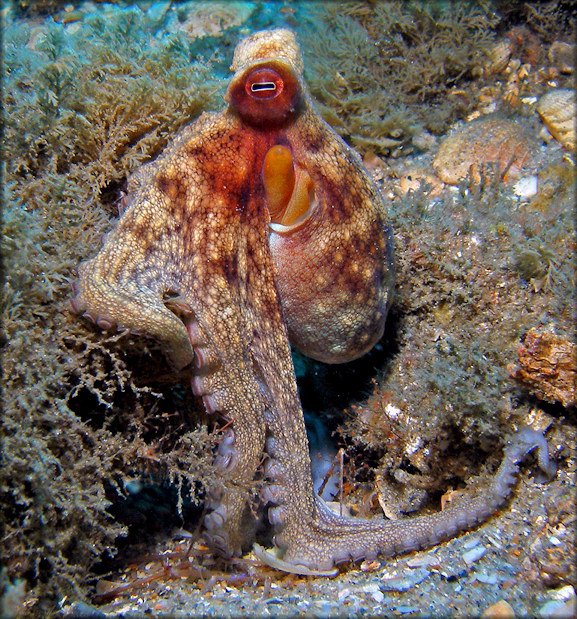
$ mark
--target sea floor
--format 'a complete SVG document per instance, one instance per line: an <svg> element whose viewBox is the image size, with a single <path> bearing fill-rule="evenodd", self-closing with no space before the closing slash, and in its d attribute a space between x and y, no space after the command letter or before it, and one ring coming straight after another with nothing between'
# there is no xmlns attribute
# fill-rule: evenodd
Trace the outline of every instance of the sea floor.
<svg viewBox="0 0 577 619"><path fill-rule="evenodd" d="M537 370L529 382L513 381L514 368L520 361L516 352L530 329L556 336L567 350L574 340L575 156L550 133L534 107L545 90L555 90L574 76L574 69L547 55L553 46L548 43L540 65L527 69L513 57L486 89L474 86L454 96L479 97L474 111L451 127L457 131L488 116L519 123L519 130L507 124L505 150L495 159L489 131L470 150L472 167L456 185L442 183L435 158L449 131L440 136L424 132L403 145L407 154L361 151L366 164L390 206L398 270L393 310L399 333L388 336L398 348L383 368L375 365L374 418L399 439L385 445L419 483L428 476L422 472L456 448L456 459L470 475L459 472L459 481L480 475L471 485L482 493L489 475L475 455L490 452L493 437L500 446L505 436L525 422L547 432L551 456L558 465L558 475L548 483L541 482L533 455L526 460L510 499L493 518L471 531L427 550L391 559L342 565L334 578L314 578L281 573L263 565L253 553L227 564L215 559L207 547L189 531L178 530L161 539L142 539L109 574L95 574L84 584L85 600L68 596L57 601L59 617L82 617L393 616L576 617L575 472L577 463L574 358L556 368L563 380L551 381L536 356ZM143 2L134 5L157 30L157 41L163 40L162 27L223 41L225 51L214 51L220 68L226 67L236 39L259 3ZM81 40L86 21L97 13L112 21L135 7L90 2L58 8L52 16L22 17L24 54L34 57L47 21L52 19L76 40ZM348 422L333 400L328 414L342 421L344 442L358 455L366 442L377 442L381 434L361 435L359 422ZM98 216L110 219L127 174L120 172L98 193ZM43 302L41 309L57 315L69 296L67 277L81 257L72 252L53 302ZM444 452L434 439L445 430L443 415L451 415L453 429L462 423L462 448L453 433ZM14 185L31 183L21 195L34 195L35 170L11 172ZM20 614L25 616L40 606L32 591L22 592ZM408 435L422 437L422 459L405 464L412 443ZM514 178L504 178L495 165L517 166ZM358 404L358 419L374 413L367 401ZM275 3L263 3L266 20L276 12ZM448 175L459 161L448 157L443 164ZM447 376L434 379L435 368L447 368ZM73 167L63 183L76 184ZM284 2L282 11L291 16L291 2ZM499 453L490 453L492 467L499 461ZM34 407L39 420L44 420L41 406ZM373 451L371 465L382 466ZM213 9L218 3L222 12L216 18ZM387 470L390 478L403 467ZM468 381L480 375L481 385ZM477 450L470 459L464 451Z"/></svg>
<svg viewBox="0 0 577 619"><path fill-rule="evenodd" d="M139 564L134 563L124 573L112 575L99 589L111 591L115 586L130 585L126 592L101 605L90 607L83 604L63 604L64 616L125 617L156 616L309 616L313 617L362 616L459 616L514 617L574 617L576 610L575 589L565 582L574 560L575 519L574 472L562 468L552 482L540 485L531 478L532 469L526 467L511 501L493 518L475 530L431 549L384 561L342 566L340 574L334 578L310 578L280 573L263 566L250 553L227 572L208 568L202 579L194 574L195 555L202 558L202 545L197 543L191 553L190 563L175 558L174 552L186 551L189 543L181 541L159 545L156 560L150 555ZM157 573L163 574L148 584L139 584ZM166 577L172 565L177 578ZM497 614L506 602L507 613Z"/></svg>
<svg viewBox="0 0 577 619"><path fill-rule="evenodd" d="M91 606L66 600L62 603L63 614L70 617L89 612L96 616L224 616L394 616L573 617L577 611L574 584L576 507L575 502L575 433L569 408L567 417L546 413L537 406L531 410L543 428L550 426L548 436L551 455L559 465L558 475L550 483L542 483L533 456L522 466L520 478L511 498L496 515L476 529L428 550L386 560L341 565L339 574L333 578L313 578L281 573L265 566L251 553L225 567L215 559L201 541L192 542L187 532L177 531L173 538L156 544L142 544L123 571L105 575L96 585L98 603ZM372 172L385 191L402 193L403 171L430 170L435 149L424 156L408 157L395 167L400 171L394 175L389 166L376 165ZM564 157L559 145L552 143L542 148L528 175L536 174ZM417 340L427 334L416 326L408 326ZM516 192L514 184L509 183L504 191Z"/></svg>

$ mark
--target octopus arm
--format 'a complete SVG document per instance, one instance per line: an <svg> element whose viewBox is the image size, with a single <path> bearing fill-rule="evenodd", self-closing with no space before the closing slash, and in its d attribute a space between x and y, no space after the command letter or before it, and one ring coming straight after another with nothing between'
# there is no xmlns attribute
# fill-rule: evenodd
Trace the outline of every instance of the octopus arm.
<svg viewBox="0 0 577 619"><path fill-rule="evenodd" d="M192 362L192 350L184 324L175 313L166 307L165 300L177 283L164 275L172 270L168 263L170 259L161 249L162 239L158 236L156 252L149 244L144 246L138 222L146 218L134 208L127 212L116 229L108 235L105 245L97 256L78 265L78 280L73 284L74 294L71 304L74 311L80 313L105 330L115 326L120 329L126 328L136 333L144 333L162 342L172 363L179 369Z"/></svg>
<svg viewBox="0 0 577 619"><path fill-rule="evenodd" d="M316 498L313 519L304 527L302 522L297 532L289 526L281 529L275 540L279 547L275 552L257 549L259 558L276 569L302 574L307 573L330 576L334 574L334 565L349 560L372 559L379 555L389 556L433 546L481 523L498 510L508 497L515 482L520 463L532 450L537 449L539 466L548 478L554 476L556 467L549 459L547 443L543 435L529 428L523 428L513 439L505 451L503 460L489 487L482 495L459 501L444 511L401 521L389 522L342 517L331 512L320 498ZM280 509L291 509L287 504Z"/></svg>

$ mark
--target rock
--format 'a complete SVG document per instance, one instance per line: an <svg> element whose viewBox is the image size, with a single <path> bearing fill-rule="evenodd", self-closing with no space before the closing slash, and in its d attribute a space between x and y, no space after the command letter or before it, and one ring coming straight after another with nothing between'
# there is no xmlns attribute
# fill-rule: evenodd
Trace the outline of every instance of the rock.
<svg viewBox="0 0 577 619"><path fill-rule="evenodd" d="M576 385L577 379L577 347L574 343L548 332L531 328L527 334L522 345L518 348L519 365L510 364L507 368L511 376L522 383L539 398L552 403L559 402L565 407L573 406L577 401Z"/></svg>
<svg viewBox="0 0 577 619"><path fill-rule="evenodd" d="M475 562L482 558L487 551L487 548L483 546L477 546L466 552L462 556L463 559L468 566L472 565Z"/></svg>
<svg viewBox="0 0 577 619"><path fill-rule="evenodd" d="M427 578L431 573L427 568L419 568L417 569L408 571L404 573L396 575L391 575L391 578L384 577L381 582L381 590L386 591L407 591Z"/></svg>
<svg viewBox="0 0 577 619"><path fill-rule="evenodd" d="M575 591L572 585L567 585L556 590L550 591L551 599L538 609L537 616L543 618L570 619L576 616L577 604L577 599Z"/></svg>
<svg viewBox="0 0 577 619"><path fill-rule="evenodd" d="M508 602L504 600L500 600L483 611L480 618L489 619L514 619L515 615L514 610Z"/></svg>
<svg viewBox="0 0 577 619"><path fill-rule="evenodd" d="M81 618L100 619L104 619L107 615L96 607L84 602L78 601L71 604L63 610L62 616L68 619Z"/></svg>
<svg viewBox="0 0 577 619"><path fill-rule="evenodd" d="M485 584L492 584L490 585L496 584L500 580L495 572L488 573L483 571L480 572L476 572L474 576L476 580Z"/></svg>

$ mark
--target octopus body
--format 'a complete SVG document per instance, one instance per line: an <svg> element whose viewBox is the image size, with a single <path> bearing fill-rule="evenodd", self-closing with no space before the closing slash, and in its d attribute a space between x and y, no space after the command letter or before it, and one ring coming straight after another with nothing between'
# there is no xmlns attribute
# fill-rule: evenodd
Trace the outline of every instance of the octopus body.
<svg viewBox="0 0 577 619"><path fill-rule="evenodd" d="M538 445L543 466L548 466L545 438L527 431L507 452L491 488L482 498L457 505L441 513L401 522L356 519L334 515L313 491L306 433L294 375L289 342L304 353L326 362L341 362L363 355L382 335L393 284L392 235L381 195L359 158L318 115L304 84L301 54L292 31L281 29L254 33L236 47L231 69L234 73L225 98L228 104L222 113L205 114L182 131L158 159L142 167L129 180L127 207L97 256L79 265L72 308L106 329L116 325L158 338L175 366L196 365L192 386L209 413L217 412L231 422L215 456L224 489L210 493L204 533L212 545L225 556L239 555L243 545L242 524L252 482L266 452L265 472L268 483L262 499L270 503L268 518L276 528L275 551L258 550L261 558L280 569L307 574L333 574L336 562L410 550L435 543L473 525L493 512L509 493L520 458Z"/></svg>

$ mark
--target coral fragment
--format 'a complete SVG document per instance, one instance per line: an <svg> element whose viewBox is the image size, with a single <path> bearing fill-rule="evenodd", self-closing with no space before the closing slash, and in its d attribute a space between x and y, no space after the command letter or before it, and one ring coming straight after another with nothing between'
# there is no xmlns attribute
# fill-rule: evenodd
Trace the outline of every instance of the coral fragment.
<svg viewBox="0 0 577 619"><path fill-rule="evenodd" d="M576 402L577 356L577 346L573 343L545 331L540 332L533 327L527 334L523 343L518 349L519 365L511 364L507 368L511 376L526 386L539 398L549 402L559 402L565 407L574 406Z"/></svg>

